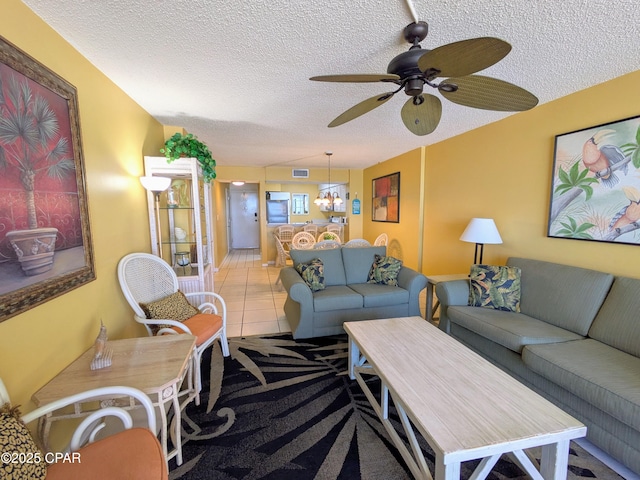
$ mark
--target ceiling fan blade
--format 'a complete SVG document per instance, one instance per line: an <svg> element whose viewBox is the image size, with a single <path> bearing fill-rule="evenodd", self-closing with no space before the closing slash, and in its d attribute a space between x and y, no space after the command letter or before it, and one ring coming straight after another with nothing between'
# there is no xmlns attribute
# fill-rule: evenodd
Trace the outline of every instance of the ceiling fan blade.
<svg viewBox="0 0 640 480"><path fill-rule="evenodd" d="M427 52L418 59L418 68L430 78L441 77L459 77L469 75L489 67L504 58L511 51L511 45L503 40L492 37L482 37L455 42L441 46ZM430 70L438 70L434 74L430 75Z"/></svg>
<svg viewBox="0 0 640 480"><path fill-rule="evenodd" d="M401 111L401 116L405 125L410 131L416 135L422 136L432 133L438 125L441 117L442 109L442 105L440 99L435 96L427 94L422 94L421 96L410 98L404 105ZM422 97L422 102L416 106L415 102Z"/></svg>
<svg viewBox="0 0 640 480"><path fill-rule="evenodd" d="M522 111L531 109L538 104L538 98L526 90L513 84L493 78L476 75L470 75L464 77L447 79L442 83L458 85L458 89L454 92L440 91L443 96L454 103L474 108L498 111Z"/></svg>
<svg viewBox="0 0 640 480"><path fill-rule="evenodd" d="M310 77L310 80L328 82L344 82L355 83L376 82L380 81L387 82L394 82L400 79L399 75L389 74L346 74L342 75L327 75Z"/></svg>
<svg viewBox="0 0 640 480"><path fill-rule="evenodd" d="M341 125L362 115L387 102L394 94L393 92L387 92L389 93L380 94L363 101L352 107L334 119L327 127L333 127Z"/></svg>

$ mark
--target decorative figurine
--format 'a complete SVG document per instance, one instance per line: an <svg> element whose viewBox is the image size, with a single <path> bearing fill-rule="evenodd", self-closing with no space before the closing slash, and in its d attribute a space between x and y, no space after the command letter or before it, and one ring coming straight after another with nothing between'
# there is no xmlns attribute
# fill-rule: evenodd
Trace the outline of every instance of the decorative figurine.
<svg viewBox="0 0 640 480"><path fill-rule="evenodd" d="M94 344L94 357L91 363L91 370L95 370L107 367L112 364L112 350L107 347L107 340L108 340L106 328L101 319L101 325L99 333Z"/></svg>

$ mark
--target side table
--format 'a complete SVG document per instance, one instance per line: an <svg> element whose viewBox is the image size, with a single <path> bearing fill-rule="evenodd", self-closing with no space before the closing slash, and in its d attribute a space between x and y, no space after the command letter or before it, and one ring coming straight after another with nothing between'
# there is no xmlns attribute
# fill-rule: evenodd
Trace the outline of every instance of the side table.
<svg viewBox="0 0 640 480"><path fill-rule="evenodd" d="M426 307L425 312L426 320L433 323L434 316L440 304L437 298L434 306L434 289L436 284L441 282L458 280L469 279L469 274L449 274L447 275L433 275L427 276L426 297Z"/></svg>
<svg viewBox="0 0 640 480"><path fill-rule="evenodd" d="M160 434L162 447L167 461L175 456L178 465L182 464L181 431L181 411L195 396L192 359L196 340L195 336L183 334L154 337L142 337L108 341L107 346L113 353L111 366L97 370L89 369L94 355L94 347L90 348L33 395L32 400L39 406L93 388L124 385L136 388L147 394L159 411L158 419L161 424ZM75 405L73 412L55 412L46 416L39 428L43 442L47 444L51 423L56 420L84 417L96 408L106 406L116 399L105 399L98 405ZM171 435L175 448L168 453L168 435L167 414L172 404L174 409L174 416ZM185 378L188 386L187 390L180 390ZM187 397L180 403L181 396ZM129 407L135 407L129 400Z"/></svg>

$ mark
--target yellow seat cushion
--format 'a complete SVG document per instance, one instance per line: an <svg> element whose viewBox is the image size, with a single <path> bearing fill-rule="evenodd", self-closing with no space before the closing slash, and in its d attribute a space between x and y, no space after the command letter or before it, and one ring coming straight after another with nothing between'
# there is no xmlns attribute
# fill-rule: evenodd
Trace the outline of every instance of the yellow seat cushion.
<svg viewBox="0 0 640 480"><path fill-rule="evenodd" d="M223 320L221 316L214 314L206 314L200 313L182 322L185 325L189 328L193 335L197 337L196 344L198 347L214 335L222 328ZM173 327L174 330L180 333L185 333L177 327Z"/></svg>
<svg viewBox="0 0 640 480"><path fill-rule="evenodd" d="M168 474L166 461L160 444L156 437L147 429L141 428L132 428L99 440L80 449L77 453L79 462L62 462L50 464L47 469L46 480L115 480L168 480Z"/></svg>

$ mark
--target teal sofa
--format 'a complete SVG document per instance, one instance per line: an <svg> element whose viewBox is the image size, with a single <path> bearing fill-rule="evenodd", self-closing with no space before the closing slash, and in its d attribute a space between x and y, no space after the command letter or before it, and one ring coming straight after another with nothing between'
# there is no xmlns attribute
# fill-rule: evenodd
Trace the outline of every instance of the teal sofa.
<svg viewBox="0 0 640 480"><path fill-rule="evenodd" d="M519 313L502 311L484 307L468 306L469 284L467 280L438 283L435 288L441 307L439 327L587 425L587 439L640 475L640 279L618 277L602 272L530 259L510 258L506 264L521 268L521 301ZM496 392L497 402L501 393Z"/></svg>
<svg viewBox="0 0 640 480"><path fill-rule="evenodd" d="M398 286L367 283L368 275L376 254L386 256L386 246L328 249L294 250L290 252L294 265L282 268L279 277L287 293L284 310L295 339L333 335L343 333L343 322L351 321L420 315L419 300L420 291L426 287L426 276L402 265L397 278ZM313 292L295 269L296 265L308 262L317 257L323 262L326 289Z"/></svg>

